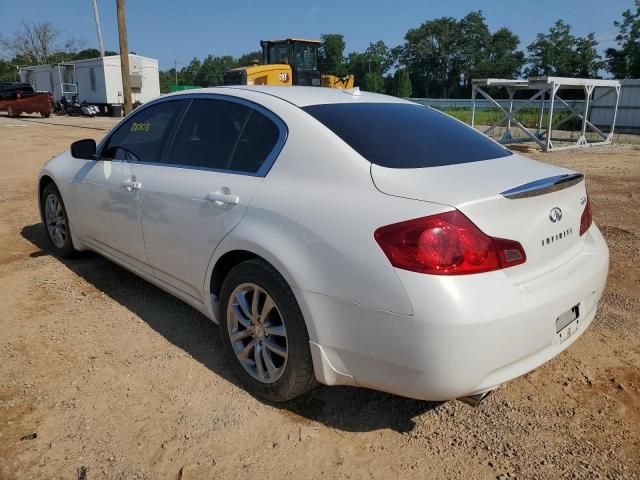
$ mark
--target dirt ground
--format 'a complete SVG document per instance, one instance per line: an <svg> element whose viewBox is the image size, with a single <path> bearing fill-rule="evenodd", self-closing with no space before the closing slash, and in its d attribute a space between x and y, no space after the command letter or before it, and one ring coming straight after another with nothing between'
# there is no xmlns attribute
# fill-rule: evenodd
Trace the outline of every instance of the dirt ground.
<svg viewBox="0 0 640 480"><path fill-rule="evenodd" d="M240 388L223 361L215 325L188 306L97 255L89 254L64 262L48 254L36 206L36 176L43 163L78 138L102 136L112 119L0 119L0 479L57 479L338 478L640 478L640 147L625 145L569 152L530 154L541 160L586 172L596 221L606 237L612 254L609 281L594 324L568 351L531 373L499 388L476 410L459 402L429 403L356 388L320 388L295 404L279 408L260 402Z"/></svg>

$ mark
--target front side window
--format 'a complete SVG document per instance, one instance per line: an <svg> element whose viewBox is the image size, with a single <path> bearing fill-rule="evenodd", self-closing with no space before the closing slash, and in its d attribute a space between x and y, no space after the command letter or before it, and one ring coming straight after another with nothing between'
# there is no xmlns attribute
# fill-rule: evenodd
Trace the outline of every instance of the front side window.
<svg viewBox="0 0 640 480"><path fill-rule="evenodd" d="M215 99L194 99L177 132L169 158L169 163L179 165L242 173L257 173L273 150L280 137L280 130L266 115L243 104Z"/></svg>
<svg viewBox="0 0 640 480"><path fill-rule="evenodd" d="M161 162L163 151L166 144L169 131L181 113L185 105L185 101L166 101L145 108L128 119L114 132L103 147L101 157L106 159L149 162Z"/></svg>
<svg viewBox="0 0 640 480"><path fill-rule="evenodd" d="M291 62L289 48L289 44L278 44L269 46L269 63L290 64Z"/></svg>
<svg viewBox="0 0 640 480"><path fill-rule="evenodd" d="M306 106L304 110L325 125L369 162L385 167L394 168L421 168L451 165L493 159L512 155L510 151L476 130L434 109L411 103L340 103Z"/></svg>

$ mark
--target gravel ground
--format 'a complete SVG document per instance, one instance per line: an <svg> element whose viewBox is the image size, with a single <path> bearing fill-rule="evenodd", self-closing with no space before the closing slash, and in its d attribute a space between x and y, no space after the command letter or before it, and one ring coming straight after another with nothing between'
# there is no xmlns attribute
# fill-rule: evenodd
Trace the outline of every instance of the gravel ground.
<svg viewBox="0 0 640 480"><path fill-rule="evenodd" d="M43 162L80 137L101 137L114 120L102 118L0 119L0 479L104 479L291 478L640 478L640 150L631 144L529 156L586 172L595 218L611 248L611 272L595 323L568 351L531 373L502 386L476 410L458 402L428 403L355 388L319 388L297 403L278 408L261 402L240 389L221 357L216 326L188 306L97 255L87 254L69 262L56 259L47 252L35 202L36 175Z"/></svg>

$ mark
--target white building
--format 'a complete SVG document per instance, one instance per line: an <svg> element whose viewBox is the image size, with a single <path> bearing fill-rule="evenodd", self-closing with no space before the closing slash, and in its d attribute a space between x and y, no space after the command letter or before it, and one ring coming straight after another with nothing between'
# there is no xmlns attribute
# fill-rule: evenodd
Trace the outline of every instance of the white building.
<svg viewBox="0 0 640 480"><path fill-rule="evenodd" d="M47 91L52 92L54 98L57 102L64 94L70 101L75 94L78 101L105 107L109 110L114 106L119 106L123 104L121 68L119 55L98 58L74 61L57 64L41 65L21 68L20 74L22 82L31 84L36 91ZM160 95L158 60L136 55L130 53L129 57L132 97L132 103L144 103Z"/></svg>

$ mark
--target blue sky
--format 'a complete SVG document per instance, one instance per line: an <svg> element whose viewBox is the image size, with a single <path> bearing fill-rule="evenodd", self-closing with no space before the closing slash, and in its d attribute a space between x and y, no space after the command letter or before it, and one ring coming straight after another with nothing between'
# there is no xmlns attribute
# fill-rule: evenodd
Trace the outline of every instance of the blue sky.
<svg viewBox="0 0 640 480"><path fill-rule="evenodd" d="M321 33L342 33L347 43L347 52L364 50L370 42L381 39L390 46L401 44L406 31L429 19L444 16L461 17L471 10L482 10L492 31L505 25L518 34L523 48L541 31L546 31L555 20L562 18L572 26L575 34L583 35L594 31L602 49L613 46L616 33L613 21L620 18L623 11L633 6L632 0L549 0L515 2L506 0L464 1L395 0L359 2L355 1L255 0L126 0L130 50L142 55L159 59L161 69L170 68L176 60L180 66L195 56L201 58L208 54L237 56L248 51L259 49L259 40L284 37L319 38ZM22 20L37 22L47 20L52 22L67 36L77 37L85 48L97 47L97 40L91 0L26 0L14 1L0 0L0 34L10 34ZM118 50L115 0L98 0L106 50Z"/></svg>

